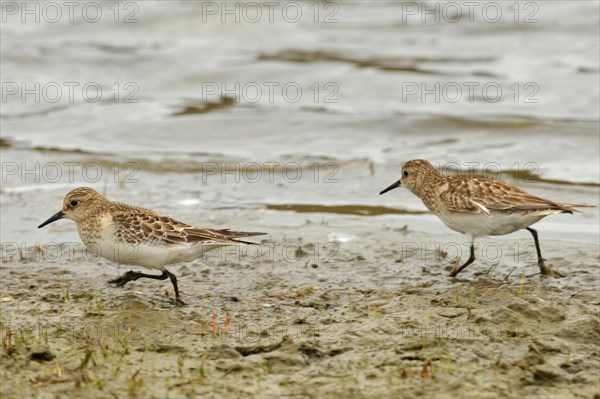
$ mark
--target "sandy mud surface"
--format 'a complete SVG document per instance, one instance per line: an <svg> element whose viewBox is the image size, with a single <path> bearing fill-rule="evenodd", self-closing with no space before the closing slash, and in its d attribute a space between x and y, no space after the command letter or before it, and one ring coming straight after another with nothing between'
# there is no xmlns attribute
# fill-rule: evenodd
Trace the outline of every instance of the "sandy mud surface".
<svg viewBox="0 0 600 399"><path fill-rule="evenodd" d="M127 269L102 260L90 259L83 250L70 250L71 258L54 261L58 248L29 248L9 256L6 247L0 273L3 285L1 304L2 347L0 351L3 397L224 397L417 397L551 397L598 398L600 322L598 316L598 246L543 240L545 254L551 265L567 276L542 278L532 255L523 250L516 259L505 254L501 261L478 260L454 281L445 276L455 258L435 246L455 236L426 235L401 226L369 227L362 216L332 217L311 215L301 224L269 232L286 238L277 245L266 238L254 253L240 248L208 256L201 260L170 269L178 275L185 307L172 306L172 286L166 282L150 280L131 282L122 289L107 286L106 281ZM478 251L494 242L507 254L515 240L480 241ZM424 251L402 250L402 243L421 242ZM323 242L323 231L335 230L337 235ZM356 233L364 238L358 241L343 242Z"/></svg>
<svg viewBox="0 0 600 399"><path fill-rule="evenodd" d="M599 208L585 208L581 214L550 216L537 224L544 258L565 277L540 277L530 233L524 232L477 242L477 260L454 280L445 277L457 258L469 256L465 237L449 230L408 191L400 189L380 197L377 193L398 179L403 161L426 158L445 172L478 172L501 178L533 194L559 202L600 205L598 1L489 2L502 7L502 20L491 24L482 14L486 2L459 2L464 15L460 22L403 14L412 1L295 1L305 8L302 21L290 24L280 13L270 22L266 7L258 24L205 15L203 7L233 2L179 1L105 2L102 23L89 23L80 14L70 23L68 2L4 2L0 49L3 83L30 88L40 85L40 101L23 89L19 95L5 90L0 115L0 221L0 398L181 398L185 397L336 398L600 398L600 264ZM67 191L88 185L112 199L152 209L197 226L266 232L257 247L212 253L197 261L168 268L178 276L184 307L172 306L173 290L169 281L139 280L117 289L106 283L129 269L85 253L73 222L63 220L38 230L36 226L57 212ZM31 15L9 13L9 7L63 9L60 23L34 22ZM137 23L112 23L115 8L125 17L135 5ZM92 101L82 90L93 82L106 94ZM315 5L321 18L334 17L339 23L315 23ZM287 86L303 90L298 99L283 94ZM59 101L46 92L56 84L63 89ZM457 2L437 2L452 16ZM516 13L537 23L515 22ZM221 89L207 96L207 83ZM66 84L78 83L72 97ZM252 87L263 89L257 100Z"/></svg>

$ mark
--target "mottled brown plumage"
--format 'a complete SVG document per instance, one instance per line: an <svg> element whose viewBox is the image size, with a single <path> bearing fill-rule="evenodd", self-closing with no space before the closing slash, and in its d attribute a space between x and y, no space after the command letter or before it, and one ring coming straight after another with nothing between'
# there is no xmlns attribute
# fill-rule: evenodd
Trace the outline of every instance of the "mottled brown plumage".
<svg viewBox="0 0 600 399"><path fill-rule="evenodd" d="M130 272L118 279L110 281L120 286L129 281L142 277L163 279L169 277L173 283L177 300L180 300L175 276L163 267L168 264L191 261L214 249L227 245L244 244L255 244L238 239L240 238L266 234L258 232L241 232L224 229L219 230L195 227L149 209L142 208L119 202L110 201L91 188L83 187L72 190L65 196L62 210L43 223L39 228L61 218L67 218L76 222L80 237L90 250L98 255L123 264L131 264L160 270L164 273L159 276L145 274L137 272Z"/></svg>
<svg viewBox="0 0 600 399"><path fill-rule="evenodd" d="M231 231L227 229L219 230L198 228L157 213L151 210L116 202L111 202L109 209L117 238L131 244L144 244L174 246L186 243L218 242L229 243L245 243L236 238L260 235L265 233Z"/></svg>
<svg viewBox="0 0 600 399"><path fill-rule="evenodd" d="M528 193L499 179L485 176L460 175L450 176L442 175L430 162L423 160L410 160L403 165L401 179L384 190L380 194L401 186L405 187L421 199L426 207L440 218L449 228L467 235L471 242L471 255L468 261L458 269L450 272L450 276L455 276L474 260L474 251L473 242L476 237L508 234L521 229L528 229L534 237L540 269L543 274L549 273L549 269L545 267L541 254L537 237L537 232L528 227L550 214L577 212L574 208L583 205L560 203L544 199Z"/></svg>

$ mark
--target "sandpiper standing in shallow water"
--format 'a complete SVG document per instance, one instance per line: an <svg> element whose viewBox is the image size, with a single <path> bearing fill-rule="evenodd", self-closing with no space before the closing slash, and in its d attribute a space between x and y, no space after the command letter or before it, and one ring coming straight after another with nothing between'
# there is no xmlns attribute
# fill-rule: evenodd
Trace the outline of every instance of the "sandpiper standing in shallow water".
<svg viewBox="0 0 600 399"><path fill-rule="evenodd" d="M176 275L165 269L165 265L194 260L211 250L228 245L255 243L238 240L238 238L267 234L256 232L238 232L227 229L219 230L197 228L151 210L109 200L90 188L82 187L71 191L65 196L62 209L43 223L38 228L63 218L71 219L76 222L80 237L90 251L98 255L119 263L141 266L162 271L161 275L147 274L135 271L128 271L123 275L109 282L121 288L128 282L143 278L164 280L170 278L174 288L176 304L183 304L179 294Z"/></svg>
<svg viewBox="0 0 600 399"><path fill-rule="evenodd" d="M403 165L400 179L379 193L383 194L397 187L405 187L421 199L426 207L443 221L450 229L466 234L471 243L469 259L460 267L454 267L448 275L454 277L474 261L474 241L477 237L509 234L518 230L526 229L533 235L541 274L551 274L552 270L545 266L541 253L537 231L529 227L549 214L572 213L576 211L573 207L585 207L586 205L565 204L546 200L523 191L501 180L490 177L465 175L445 176L438 172L432 164L425 160L410 160Z"/></svg>

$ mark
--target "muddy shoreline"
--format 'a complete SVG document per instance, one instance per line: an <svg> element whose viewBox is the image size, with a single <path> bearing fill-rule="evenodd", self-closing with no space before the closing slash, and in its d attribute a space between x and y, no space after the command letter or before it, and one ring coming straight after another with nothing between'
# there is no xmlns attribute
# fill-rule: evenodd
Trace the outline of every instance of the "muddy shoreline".
<svg viewBox="0 0 600 399"><path fill-rule="evenodd" d="M531 235L527 231L477 242L476 261L452 281L446 276L453 264L470 253L465 237L449 230L406 189L380 196L379 192L399 178L403 161L426 158L445 172L490 173L534 195L565 203L600 205L598 2L493 2L481 5L442 4L443 15L412 15L413 3L397 1L281 2L272 21L265 2L259 22L235 18L224 5L256 9L251 2L100 2L103 19L91 23L78 6L73 21L67 4L2 4L1 52L3 83L0 138L2 181L0 188L0 398L181 398L185 397L332 398L600 398L599 299L600 279L599 208L585 208L581 214L551 216L536 224L544 258L565 277L540 277ZM177 276L185 307L173 307L173 286L167 281L137 280L120 289L106 283L130 269L87 254L72 221L62 220L38 230L37 226L58 211L66 192L81 186L91 187L108 198L153 210L198 227L268 232L254 248L212 253L189 264L168 266ZM300 5L302 20L293 23L279 11ZM54 18L55 5L63 13L58 23L40 17ZM228 14L211 15L211 6ZM456 5L463 17L454 21Z"/></svg>
<svg viewBox="0 0 600 399"><path fill-rule="evenodd" d="M2 286L2 397L216 397L233 396L264 397L539 397L598 397L599 328L598 307L598 248L587 244L544 241L546 256L553 266L569 273L563 278L541 278L534 261L514 263L507 255L498 262L477 261L458 280L451 281L445 276L454 259L403 253L394 249L398 239L425 242L433 249L440 238L405 229L362 230L365 238L361 246L337 241L335 254L315 255L315 244L322 233L321 226L313 223L275 233L286 236L293 256L277 250L259 261L230 253L170 268L178 275L185 307L173 307L171 285L149 280L130 283L122 289L107 286L106 281L127 269L103 260L88 262L81 252L59 262L49 262L31 249L4 261L0 267ZM359 217L348 215L347 226L338 235L349 234ZM499 240L502 249L514 244L509 240Z"/></svg>

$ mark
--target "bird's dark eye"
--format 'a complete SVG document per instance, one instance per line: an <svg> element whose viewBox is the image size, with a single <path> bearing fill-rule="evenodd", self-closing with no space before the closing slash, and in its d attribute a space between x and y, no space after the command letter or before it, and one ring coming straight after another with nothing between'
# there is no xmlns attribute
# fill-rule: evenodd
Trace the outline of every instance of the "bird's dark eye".
<svg viewBox="0 0 600 399"><path fill-rule="evenodd" d="M403 173L405 177L409 175L409 172L408 171L404 171Z"/></svg>
<svg viewBox="0 0 600 399"><path fill-rule="evenodd" d="M74 207L78 205L79 203L80 202L76 200L72 200L70 203L70 205Z"/></svg>

